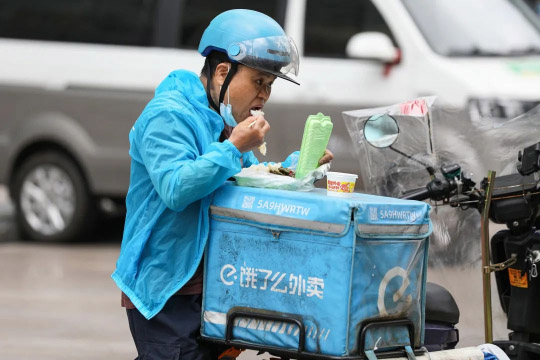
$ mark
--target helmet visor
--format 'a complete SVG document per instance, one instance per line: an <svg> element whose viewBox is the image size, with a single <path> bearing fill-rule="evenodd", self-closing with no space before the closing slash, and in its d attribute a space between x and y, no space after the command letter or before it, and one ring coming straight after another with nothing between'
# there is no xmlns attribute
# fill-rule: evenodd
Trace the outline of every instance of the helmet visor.
<svg viewBox="0 0 540 360"><path fill-rule="evenodd" d="M297 48L292 38L285 36L273 36L243 41L234 43L229 46L228 53L229 58L246 66L270 73L298 84L299 83L286 75L291 74L298 75L299 67L299 57Z"/></svg>

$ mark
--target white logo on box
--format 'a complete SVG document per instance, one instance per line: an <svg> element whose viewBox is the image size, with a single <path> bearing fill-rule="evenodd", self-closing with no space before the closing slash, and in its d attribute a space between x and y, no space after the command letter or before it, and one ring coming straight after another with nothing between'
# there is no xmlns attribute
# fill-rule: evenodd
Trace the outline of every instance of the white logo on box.
<svg viewBox="0 0 540 360"><path fill-rule="evenodd" d="M297 204L297 205L281 203L282 202L259 200L257 204L257 209L265 209L270 211L274 211L278 215L290 214L295 215L308 216L311 208L302 206Z"/></svg>
<svg viewBox="0 0 540 360"><path fill-rule="evenodd" d="M381 316L386 316L407 310L411 307L413 299L411 295L405 296L405 292L410 284L409 275L406 270L398 266L396 266L388 271L383 278L379 286L377 305ZM393 294L392 298L393 302L397 307L391 311L386 308L385 299L386 292L389 282L396 277L402 277L402 283L399 289Z"/></svg>
<svg viewBox="0 0 540 360"><path fill-rule="evenodd" d="M254 196L246 196L248 195L244 196L243 201L241 207L245 209L252 209L254 204L255 198Z"/></svg>
<svg viewBox="0 0 540 360"><path fill-rule="evenodd" d="M370 207L369 210L369 220L372 221L378 221L378 209L375 207Z"/></svg>
<svg viewBox="0 0 540 360"><path fill-rule="evenodd" d="M223 283L228 286L232 286L238 281L240 287L275 292L284 294L311 297L322 299L324 298L325 283L323 278L294 274L246 266L244 263L239 272L233 264L225 264L221 269L220 274L220 278Z"/></svg>

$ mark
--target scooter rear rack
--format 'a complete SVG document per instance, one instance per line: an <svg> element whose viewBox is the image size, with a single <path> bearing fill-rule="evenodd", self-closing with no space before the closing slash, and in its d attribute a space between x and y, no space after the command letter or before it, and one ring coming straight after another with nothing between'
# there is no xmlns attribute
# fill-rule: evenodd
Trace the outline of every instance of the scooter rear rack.
<svg viewBox="0 0 540 360"><path fill-rule="evenodd" d="M202 337L203 341L237 348L254 350L262 352L267 352L282 359L331 360L366 360L367 356L364 351L366 334L369 329L376 327L388 327L407 326L409 333L409 337L411 344L415 344L414 329L414 325L408 318L367 320L360 325L359 337L357 354L349 356L333 356L325 354L309 352L305 351L305 327L300 316L292 314L278 314L271 312L266 313L256 312L249 308L249 311L239 310L232 310L227 315L225 339L219 339ZM264 345L233 339L233 334L234 320L237 318L251 318L255 319L285 322L296 325L299 329L299 337L297 349L285 348L269 345ZM382 359L400 357L408 357L404 348L387 351L375 351L377 358ZM418 348L413 350L416 356L422 355L427 352L425 348Z"/></svg>

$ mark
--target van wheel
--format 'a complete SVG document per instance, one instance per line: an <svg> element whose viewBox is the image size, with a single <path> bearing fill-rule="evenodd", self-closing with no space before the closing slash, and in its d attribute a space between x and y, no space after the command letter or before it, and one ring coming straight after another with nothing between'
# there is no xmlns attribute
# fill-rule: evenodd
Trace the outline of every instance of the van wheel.
<svg viewBox="0 0 540 360"><path fill-rule="evenodd" d="M44 241L60 241L73 240L79 238L85 229L91 225L91 219L93 214L92 203L87 186L80 171L74 162L68 156L56 151L49 151L32 155L22 163L15 175L13 189L17 223L21 236L28 239Z"/></svg>

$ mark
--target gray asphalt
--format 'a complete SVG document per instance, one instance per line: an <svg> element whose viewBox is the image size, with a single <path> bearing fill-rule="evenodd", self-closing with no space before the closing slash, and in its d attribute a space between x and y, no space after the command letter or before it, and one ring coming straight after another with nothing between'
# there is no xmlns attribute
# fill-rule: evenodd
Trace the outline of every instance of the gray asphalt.
<svg viewBox="0 0 540 360"><path fill-rule="evenodd" d="M94 243L64 244L48 244L20 241L14 229L12 217L12 207L6 200L5 193L0 192L0 359L12 360L37 359L49 360L78 359L132 359L136 357L125 315L120 306L120 295L109 276L113 269L119 250L119 227Z"/></svg>
<svg viewBox="0 0 540 360"><path fill-rule="evenodd" d="M5 188L0 186L0 360L7 360L82 360L105 359L110 360L133 359L137 356L124 311L120 304L120 292L110 278L119 252L123 225L121 221L110 221L104 224L104 228L96 232L96 238L82 243L69 244L63 243L38 243L21 240L15 230L13 219L13 207L9 200ZM255 352L246 351L240 356L241 360L254 360L258 358L268 358L267 354L258 357Z"/></svg>
<svg viewBox="0 0 540 360"><path fill-rule="evenodd" d="M83 243L70 244L60 243L49 244L23 241L18 238L13 222L13 209L4 188L0 189L0 359L7 360L39 359L43 360L84 359L134 359L136 355L124 312L120 305L119 291L110 278L120 247L122 224L118 221L109 223L97 233L96 238ZM428 269L428 280L444 285L453 294L461 310L460 329L460 347L477 345L484 342L480 263L466 268ZM502 339L507 333L505 326L506 321L498 303L498 297L493 297L495 338ZM253 353L243 353L243 360L258 358Z"/></svg>

